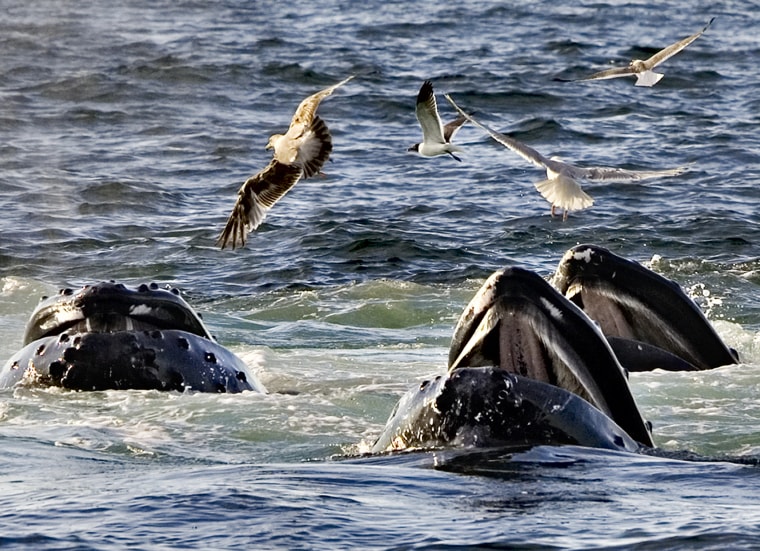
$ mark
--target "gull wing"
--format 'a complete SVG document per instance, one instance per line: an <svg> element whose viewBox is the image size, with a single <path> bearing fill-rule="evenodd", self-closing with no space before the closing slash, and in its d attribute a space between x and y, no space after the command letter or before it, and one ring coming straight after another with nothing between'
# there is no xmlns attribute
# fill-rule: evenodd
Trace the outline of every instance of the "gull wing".
<svg viewBox="0 0 760 551"><path fill-rule="evenodd" d="M630 170L621 168L605 167L580 167L566 164L563 173L573 178L594 181L637 181L651 178L676 176L687 171L688 167L680 167L672 169L654 170Z"/></svg>
<svg viewBox="0 0 760 551"><path fill-rule="evenodd" d="M647 68L651 70L653 68L662 63L688 46L703 34L709 27L715 18L713 17L702 30L671 45L663 49L652 56L644 62Z"/></svg>
<svg viewBox="0 0 760 551"><path fill-rule="evenodd" d="M596 80L617 78L630 76L635 74L636 72L630 65L625 67L621 67L613 68L594 73L586 77L574 80L579 81Z"/></svg>
<svg viewBox="0 0 760 551"><path fill-rule="evenodd" d="M504 134L498 132L477 121L461 109L447 93L445 97L449 102L465 119L486 132L495 140L504 146L510 149L522 157L538 167L545 168L551 161L537 151L526 145Z"/></svg>
<svg viewBox="0 0 760 551"><path fill-rule="evenodd" d="M319 116L315 116L311 124L295 142L294 147L296 154L293 164L303 168L303 177L308 178L319 173L322 167L329 158L333 148L331 135L327 126Z"/></svg>
<svg viewBox="0 0 760 551"><path fill-rule="evenodd" d="M334 90L352 80L355 77L352 75L338 83L322 90L308 97L301 102L295 112L291 122L290 128L296 127L300 125L308 126L311 124L317 109L323 99L332 94Z"/></svg>
<svg viewBox="0 0 760 551"><path fill-rule="evenodd" d="M281 164L298 166L303 169L303 177L308 178L319 173L323 165L327 161L332 150L332 139L328 127L319 116L314 116L312 120L308 126L291 127L287 134L274 136L269 140L274 149L274 159ZM297 132L291 133L294 128L297 128Z"/></svg>
<svg viewBox="0 0 760 551"><path fill-rule="evenodd" d="M443 126L443 132L444 140L450 143L461 127L468 120L463 116L461 116Z"/></svg>
<svg viewBox="0 0 760 551"><path fill-rule="evenodd" d="M228 219L225 227L216 242L223 250L228 243L234 249L239 242L241 247L245 245L247 233L256 229L262 222L271 208L281 198L299 181L303 172L299 166L280 163L275 158L261 171L247 180L240 188L237 200Z"/></svg>
<svg viewBox="0 0 760 551"><path fill-rule="evenodd" d="M437 108L437 104L431 81L426 80L421 87L418 93L415 112L423 133L423 142L445 144L444 129Z"/></svg>

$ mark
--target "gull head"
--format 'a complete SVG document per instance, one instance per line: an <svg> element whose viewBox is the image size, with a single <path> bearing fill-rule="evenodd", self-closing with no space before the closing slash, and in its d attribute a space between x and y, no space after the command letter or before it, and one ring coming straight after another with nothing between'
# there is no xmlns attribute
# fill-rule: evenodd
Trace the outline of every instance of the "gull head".
<svg viewBox="0 0 760 551"><path fill-rule="evenodd" d="M645 61L636 59L635 59L630 62L630 68L634 70L636 72L641 72L647 70L647 67Z"/></svg>
<svg viewBox="0 0 760 551"><path fill-rule="evenodd" d="M407 149L407 152L410 152L419 153L419 150L420 144L418 143L411 146Z"/></svg>
<svg viewBox="0 0 760 551"><path fill-rule="evenodd" d="M270 136L270 137L265 148L266 150L273 149L275 148L276 144L283 136L282 134L274 134Z"/></svg>

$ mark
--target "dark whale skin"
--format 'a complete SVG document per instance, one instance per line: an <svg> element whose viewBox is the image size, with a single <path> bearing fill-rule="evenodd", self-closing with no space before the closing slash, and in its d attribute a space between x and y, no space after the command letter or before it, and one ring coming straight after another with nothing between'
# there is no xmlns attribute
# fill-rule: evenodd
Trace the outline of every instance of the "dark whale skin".
<svg viewBox="0 0 760 551"><path fill-rule="evenodd" d="M67 289L61 290L57 296L43 299L31 316L25 331L25 346L8 360L0 372L0 389L19 384L61 387L74 390L113 390L135 389L173 391L222 392L265 391L264 387L251 373L241 359L215 341L195 311L180 295L176 289L161 289L155 284L140 286L134 289L112 282L103 282L84 287L77 292Z"/></svg>

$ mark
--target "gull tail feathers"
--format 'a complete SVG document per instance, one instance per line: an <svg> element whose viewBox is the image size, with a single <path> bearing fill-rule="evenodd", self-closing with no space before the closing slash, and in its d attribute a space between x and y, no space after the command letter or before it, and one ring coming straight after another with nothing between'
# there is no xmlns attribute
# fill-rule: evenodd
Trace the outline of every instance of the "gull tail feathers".
<svg viewBox="0 0 760 551"><path fill-rule="evenodd" d="M663 78L664 74L655 72L650 70L649 71L645 71L636 74L637 78L635 85L638 86L649 87L653 86Z"/></svg>
<svg viewBox="0 0 760 551"><path fill-rule="evenodd" d="M594 202L593 198L583 191L580 185L574 180L563 175L537 182L535 186L544 199L551 203L553 207L561 208L565 211L581 210L592 206Z"/></svg>

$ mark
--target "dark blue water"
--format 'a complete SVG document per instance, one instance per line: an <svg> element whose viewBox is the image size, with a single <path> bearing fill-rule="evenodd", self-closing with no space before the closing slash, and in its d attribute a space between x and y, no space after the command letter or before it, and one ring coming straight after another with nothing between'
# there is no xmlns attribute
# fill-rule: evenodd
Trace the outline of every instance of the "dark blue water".
<svg viewBox="0 0 760 551"><path fill-rule="evenodd" d="M760 108L758 71L760 13L753 2L684 2L506 3L458 2L203 3L3 2L0 11L0 354L5 359L20 347L24 323L41 294L102 279L177 284L223 343L242 357L273 392L268 395L209 396L130 392L75 393L25 388L0 392L0 547L46 549L397 548L728 549L760 545L760 430L760 224ZM632 456L572 448L543 448L512 456L455 452L355 459L376 438L399 395L422 378L443 370L455 319L485 276L510 263L549 274L567 247L591 241L642 262L682 284L705 309L723 338L741 353L744 364L697 374L634 374L632 388L666 457ZM562 222L532 187L544 174L468 125L457 136L463 159L414 157L405 150L420 138L413 105L420 84L429 77L434 83L444 119L454 116L441 94L447 92L484 122L542 151L581 164L656 170L689 164L689 172L676 178L584 186L596 204ZM219 251L214 245L243 181L268 163L267 136L284 130L301 98L353 74L357 77L319 107L333 135L334 152L323 177L300 182L272 211L244 249ZM576 77L644 56L702 28L713 15L717 20L699 40L660 67L666 77L653 88L634 87L632 78L586 83L555 82L554 77ZM684 449L713 460L687 462Z"/></svg>

